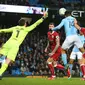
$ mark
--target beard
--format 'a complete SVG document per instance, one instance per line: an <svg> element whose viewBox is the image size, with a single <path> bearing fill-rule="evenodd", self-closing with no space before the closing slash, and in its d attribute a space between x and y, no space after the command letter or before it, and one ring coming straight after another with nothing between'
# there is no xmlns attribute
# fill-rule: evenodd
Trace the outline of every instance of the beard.
<svg viewBox="0 0 85 85"><path fill-rule="evenodd" d="M49 29L50 32L52 32L52 29Z"/></svg>

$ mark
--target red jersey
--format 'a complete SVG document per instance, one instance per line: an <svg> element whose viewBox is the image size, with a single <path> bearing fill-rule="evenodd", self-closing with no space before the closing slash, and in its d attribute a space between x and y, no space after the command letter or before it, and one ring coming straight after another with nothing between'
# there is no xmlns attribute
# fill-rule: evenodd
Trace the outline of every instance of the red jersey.
<svg viewBox="0 0 85 85"><path fill-rule="evenodd" d="M60 43L60 39L59 40L59 42L56 42L56 38L59 38L59 35L57 32L53 31L54 32L49 32L47 33L49 42L49 46L52 51L55 47L57 43L61 44ZM60 49L60 45L59 44L59 48L56 50L59 51L57 50Z"/></svg>

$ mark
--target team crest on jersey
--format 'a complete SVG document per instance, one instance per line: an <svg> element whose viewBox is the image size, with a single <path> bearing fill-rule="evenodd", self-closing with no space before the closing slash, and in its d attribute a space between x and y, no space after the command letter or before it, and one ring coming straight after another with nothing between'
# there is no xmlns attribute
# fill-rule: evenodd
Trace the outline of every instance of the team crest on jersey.
<svg viewBox="0 0 85 85"><path fill-rule="evenodd" d="M53 38L54 38L53 34L52 37Z"/></svg>

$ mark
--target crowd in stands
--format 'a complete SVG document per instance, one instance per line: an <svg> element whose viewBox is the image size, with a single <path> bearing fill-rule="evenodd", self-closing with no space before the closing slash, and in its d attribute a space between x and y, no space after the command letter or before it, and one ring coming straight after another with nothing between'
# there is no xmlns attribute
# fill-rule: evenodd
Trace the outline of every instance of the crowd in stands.
<svg viewBox="0 0 85 85"><path fill-rule="evenodd" d="M84 10L85 8L85 0L0 0L0 4L5 4L14 5L18 5L31 6L44 7L56 7L54 8L58 7L56 8L64 7L70 9L80 9Z"/></svg>

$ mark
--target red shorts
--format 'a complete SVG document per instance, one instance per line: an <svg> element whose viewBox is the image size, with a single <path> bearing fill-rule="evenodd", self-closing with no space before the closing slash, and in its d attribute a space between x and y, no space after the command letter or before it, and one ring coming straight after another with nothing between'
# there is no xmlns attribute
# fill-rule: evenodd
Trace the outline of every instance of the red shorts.
<svg viewBox="0 0 85 85"><path fill-rule="evenodd" d="M61 48L59 48L56 52L56 53L49 57L53 58L53 60L58 61L59 58L61 54Z"/></svg>

